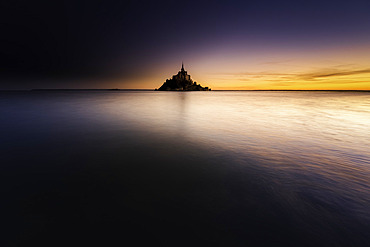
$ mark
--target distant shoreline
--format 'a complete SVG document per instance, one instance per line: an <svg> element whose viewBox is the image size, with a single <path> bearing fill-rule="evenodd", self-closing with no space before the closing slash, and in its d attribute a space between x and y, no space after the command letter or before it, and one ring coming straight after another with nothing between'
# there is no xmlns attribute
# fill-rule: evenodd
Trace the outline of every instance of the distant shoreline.
<svg viewBox="0 0 370 247"><path fill-rule="evenodd" d="M157 91L154 89L16 89L12 90L0 89L0 92L42 92L46 91L50 92L55 91L53 92L66 91L73 91L71 92L78 91L106 91L104 92L110 91L114 91L112 92L119 91ZM319 91L326 92L370 92L370 90L290 90L288 89L284 90L276 89L246 90L239 90L231 89L229 90L211 90L214 91L300 91L298 92L303 91L311 92L309 91L317 92L321 92ZM181 91L177 91L175 92L179 92Z"/></svg>

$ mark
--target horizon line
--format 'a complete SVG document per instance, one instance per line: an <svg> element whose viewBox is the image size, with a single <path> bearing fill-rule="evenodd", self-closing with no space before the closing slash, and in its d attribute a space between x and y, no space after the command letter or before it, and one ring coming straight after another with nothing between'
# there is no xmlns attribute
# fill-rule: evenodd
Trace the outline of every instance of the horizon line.
<svg viewBox="0 0 370 247"><path fill-rule="evenodd" d="M73 89L67 88L60 88L56 89L44 88L38 88L34 89L0 89L0 92L23 91L77 91L157 91L154 89L128 89L108 88L106 89L88 88ZM370 89L359 90L343 89L213 89L210 91L328 91L349 92L370 92ZM185 91L173 91L176 92L187 92Z"/></svg>

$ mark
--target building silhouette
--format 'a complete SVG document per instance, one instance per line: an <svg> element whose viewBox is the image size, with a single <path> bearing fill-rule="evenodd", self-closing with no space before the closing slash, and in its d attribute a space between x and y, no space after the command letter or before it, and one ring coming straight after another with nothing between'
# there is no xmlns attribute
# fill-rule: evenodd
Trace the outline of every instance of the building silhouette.
<svg viewBox="0 0 370 247"><path fill-rule="evenodd" d="M191 79L191 77L184 68L184 65L182 61L182 66L180 71L175 75L173 75L171 79L167 79L163 84L158 90L163 91L209 91L211 90L207 87L203 87L198 84Z"/></svg>

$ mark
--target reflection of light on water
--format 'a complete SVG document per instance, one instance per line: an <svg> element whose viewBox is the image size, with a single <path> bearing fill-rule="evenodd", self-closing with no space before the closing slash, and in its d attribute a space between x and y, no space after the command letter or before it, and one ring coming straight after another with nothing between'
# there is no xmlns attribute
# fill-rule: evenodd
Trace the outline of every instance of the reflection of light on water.
<svg viewBox="0 0 370 247"><path fill-rule="evenodd" d="M159 92L154 93L118 94L116 100L107 106L124 122L130 121L134 127L162 135L180 135L184 138L205 144L217 145L221 148L241 152L249 152L255 148L255 152L276 150L285 154L294 153L317 153L317 150L325 150L330 153L337 151L361 155L366 154L365 149L369 145L370 121L370 107L366 95L347 93L323 93L287 92L283 93L275 92L215 92L211 93L197 92Z"/></svg>
<svg viewBox="0 0 370 247"><path fill-rule="evenodd" d="M259 226L266 230L272 222L274 232L282 225L282 231L294 234L297 226L307 239L325 233L326 242L342 243L342 239L364 243L368 238L370 214L370 155L368 151L370 127L370 106L369 93L331 92L107 92L82 92L78 93L58 93L26 94L18 98L12 94L4 97L0 105L6 117L0 121L3 148L11 152L4 155L3 159L18 159L12 152L23 147L27 154L35 153L40 155L25 156L29 168L28 160L41 161L48 157L45 167L59 169L53 165L61 159L60 170L69 166L71 174L75 172L75 165L67 165L76 158L84 166L82 178L88 177L90 172L96 173L89 182L95 185L98 177L106 184L107 174L114 174L114 183L108 183L107 190L118 190L113 195L122 200L122 205L133 202L133 208L144 208L157 217L158 210L177 212L179 208L185 212L200 212L208 215L225 228L245 226L241 239L249 232ZM28 174L20 178L16 181L22 181L25 177L38 182ZM131 191L131 197L122 196L122 191ZM193 216L189 221L198 223L199 216ZM205 217L208 227L214 223ZM95 201L95 188L91 193ZM83 179L76 177L79 185ZM41 177L53 175L47 172ZM121 208L114 213L121 214ZM207 227L200 227L198 233ZM287 242L292 236L285 236ZM292 224L293 229L284 223ZM167 219L175 218L171 214ZM261 223L261 216L266 222Z"/></svg>
<svg viewBox="0 0 370 247"><path fill-rule="evenodd" d="M261 144L286 150L287 145L293 148L298 145L322 147L356 150L363 150L369 142L367 136L370 127L369 106L368 100L360 94L342 93L327 95L323 93L317 93L313 96L308 93L287 92L283 93L275 92L215 92L211 93L197 92L158 92L154 93L117 94L117 98L104 107L109 107L111 113L113 112L124 121L130 121L138 128L142 128L163 135L179 132L183 133L185 138L193 139L201 142L215 141L226 148L237 148Z"/></svg>
<svg viewBox="0 0 370 247"><path fill-rule="evenodd" d="M133 127L159 135L191 143L233 153L242 165L244 160L251 156L260 161L258 169L261 169L272 177L278 175L286 180L278 183L297 183L306 190L318 190L318 194L338 200L338 196L350 204L354 194L369 206L370 171L370 154L368 150L370 143L370 102L368 93L301 92L154 92L156 93L119 94L109 107L114 111L119 110L118 119L132 122ZM361 214L367 214L364 207Z"/></svg>

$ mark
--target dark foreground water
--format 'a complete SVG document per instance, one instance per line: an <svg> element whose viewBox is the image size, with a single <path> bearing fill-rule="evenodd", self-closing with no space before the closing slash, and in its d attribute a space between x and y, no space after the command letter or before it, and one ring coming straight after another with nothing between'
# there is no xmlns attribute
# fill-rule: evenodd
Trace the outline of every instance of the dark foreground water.
<svg viewBox="0 0 370 247"><path fill-rule="evenodd" d="M1 215L1 246L182 246L370 246L370 93L361 92L121 92L36 92L0 93Z"/></svg>

